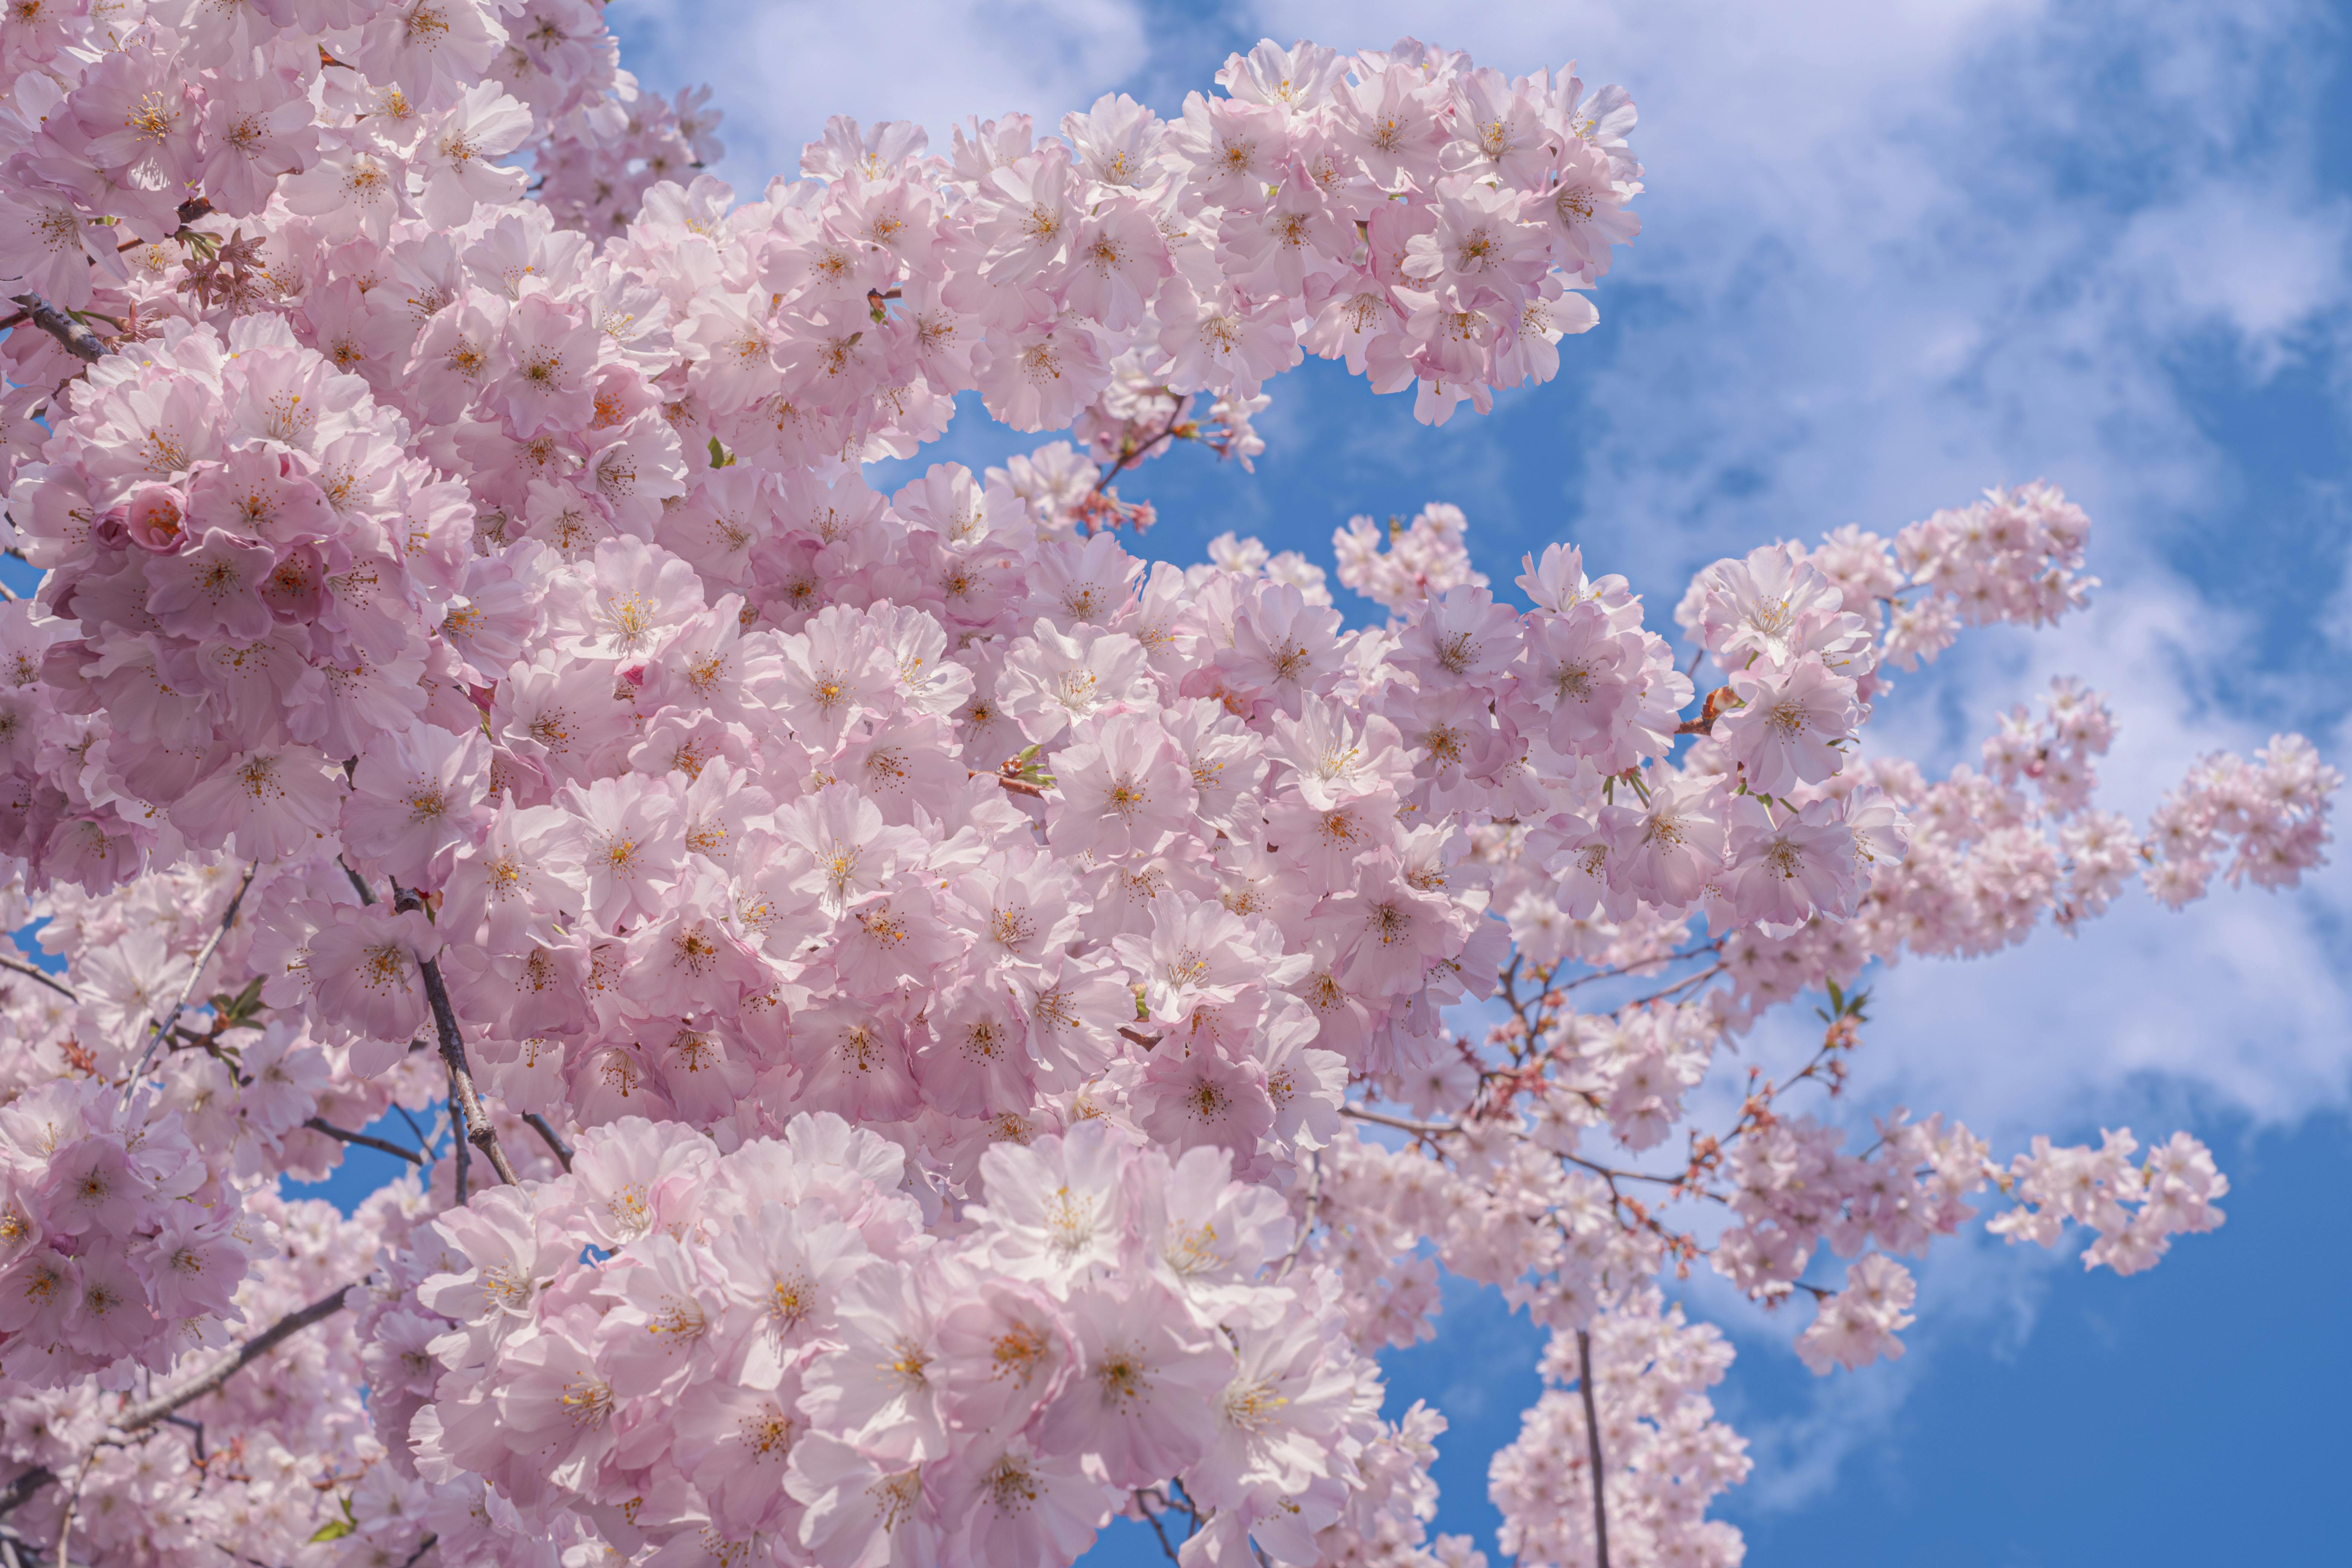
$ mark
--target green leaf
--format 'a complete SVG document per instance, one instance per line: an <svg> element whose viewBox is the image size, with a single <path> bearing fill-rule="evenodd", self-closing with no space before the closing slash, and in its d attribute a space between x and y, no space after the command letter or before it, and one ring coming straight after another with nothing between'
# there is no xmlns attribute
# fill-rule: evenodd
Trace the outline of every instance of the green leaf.
<svg viewBox="0 0 2352 1568"><path fill-rule="evenodd" d="M715 434L709 441L709 451L710 458L710 466L715 469L735 465L736 456L727 450Z"/></svg>
<svg viewBox="0 0 2352 1568"><path fill-rule="evenodd" d="M260 1016L268 1010L259 1001L263 980L257 975L234 997L225 993L215 994L209 1002L223 1031L237 1028L260 1028Z"/></svg>
<svg viewBox="0 0 2352 1568"><path fill-rule="evenodd" d="M314 1543L341 1539L353 1533L356 1526L347 1518L331 1521L321 1527L309 1540Z"/></svg>

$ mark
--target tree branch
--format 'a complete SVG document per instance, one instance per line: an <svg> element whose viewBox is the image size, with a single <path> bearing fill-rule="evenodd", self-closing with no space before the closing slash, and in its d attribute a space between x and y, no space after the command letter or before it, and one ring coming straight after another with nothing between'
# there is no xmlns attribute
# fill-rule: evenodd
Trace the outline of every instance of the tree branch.
<svg viewBox="0 0 2352 1568"><path fill-rule="evenodd" d="M303 1125L308 1129L352 1145L373 1149L394 1156L421 1166L427 1162L421 1153L389 1141L363 1132L348 1130L325 1121L322 1118L311 1117Z"/></svg>
<svg viewBox="0 0 2352 1568"><path fill-rule="evenodd" d="M18 1475L10 1484L5 1492L0 1492L0 1516L4 1516L57 1479L55 1473L47 1468L37 1466Z"/></svg>
<svg viewBox="0 0 2352 1568"><path fill-rule="evenodd" d="M208 1373L190 1384L126 1410L115 1424L115 1429L124 1435L133 1435L163 1420L180 1408L220 1388L236 1373L293 1335L344 1309L348 1285L284 1317L242 1344L236 1352Z"/></svg>
<svg viewBox="0 0 2352 1568"><path fill-rule="evenodd" d="M1157 447L1170 439L1182 420L1191 395L1180 395L1162 390L1161 395L1170 396L1172 401L1171 412L1165 425L1147 440L1122 452L1112 461L1104 466L1091 488L1093 493L1099 493L1117 474L1139 465Z"/></svg>
<svg viewBox="0 0 2352 1568"><path fill-rule="evenodd" d="M1580 1384L1587 1426L1591 1480L1596 1552L1596 1568L1608 1568L1608 1545L1602 1469L1602 1452L1596 1412L1589 1331L1580 1328L1576 1333L1580 1361Z"/></svg>
<svg viewBox="0 0 2352 1568"><path fill-rule="evenodd" d="M563 1170L569 1174L572 1164L572 1150L563 1141L541 1112L526 1112L523 1119L539 1135L555 1155Z"/></svg>
<svg viewBox="0 0 2352 1568"><path fill-rule="evenodd" d="M482 1153L504 1183L519 1186L520 1180L503 1151L483 1109L467 1063L458 1022L436 962L418 956L420 973L435 1020L442 1055L450 1075L452 1096L463 1117L463 1139ZM423 909L423 899L413 889L403 889L394 882L394 909L403 911Z"/></svg>
<svg viewBox="0 0 2352 1568"><path fill-rule="evenodd" d="M110 352L100 338L68 311L52 305L37 294L15 295L14 302L22 308L26 321L51 336L70 354L87 363L95 363Z"/></svg>
<svg viewBox="0 0 2352 1568"><path fill-rule="evenodd" d="M1340 1108L1341 1115L1426 1137L1443 1136L1460 1132L1462 1129L1458 1124L1417 1121L1373 1110L1354 1103L1345 1103Z"/></svg>
<svg viewBox="0 0 2352 1568"><path fill-rule="evenodd" d="M257 872L258 860L250 864L222 920L194 962L194 965L168 1014L161 1021L131 1072L127 1076L122 1091L122 1101L127 1104L133 1088L143 1077L159 1046L175 1023L215 952L234 922L244 898Z"/></svg>
<svg viewBox="0 0 2352 1568"><path fill-rule="evenodd" d="M296 1333L343 1310L348 1286L287 1315L240 1345L235 1353L201 1377L181 1388L123 1410L100 1443L133 1436L171 1418L182 1407L222 1387L241 1370ZM59 1479L47 1467L35 1467L18 1474L0 1496L0 1517L24 1503Z"/></svg>
<svg viewBox="0 0 2352 1568"><path fill-rule="evenodd" d="M0 953L0 967L23 974L46 985L72 1001L79 1001L77 994L62 982L34 964Z"/></svg>

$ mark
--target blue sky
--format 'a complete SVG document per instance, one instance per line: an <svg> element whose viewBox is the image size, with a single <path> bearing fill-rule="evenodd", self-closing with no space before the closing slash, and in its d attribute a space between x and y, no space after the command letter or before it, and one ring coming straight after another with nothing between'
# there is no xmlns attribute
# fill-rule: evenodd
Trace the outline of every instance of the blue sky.
<svg viewBox="0 0 2352 1568"><path fill-rule="evenodd" d="M1320 363L1276 382L1255 479L1186 453L1155 463L1127 488L1160 508L1150 553L1186 561L1227 528L1327 560L1330 531L1349 514L1463 504L1481 567L1507 585L1521 552L1566 538L1645 593L1661 622L1694 567L1751 544L1857 522L1885 531L1990 485L2048 477L2093 513L2094 609L2053 634L1978 637L1888 700L1874 735L1937 768L1968 757L1997 712L2069 670L2106 689L2124 731L2105 770L2110 801L2139 816L2199 752L2301 728L2344 766L2352 637L2352 9L2304 4L2071 5L2017 0L1800 0L1766 8L1500 0L1477 7L1323 0L1188 8L1109 0L903 0L884 13L796 0L622 0L610 13L629 65L659 89L709 79L728 113L726 176L755 192L833 112L947 123L1017 106L1050 118L1117 87L1171 113L1232 50L1265 35L1365 47L1412 31L1515 71L1580 58L1587 81L1622 80L1642 105L1645 233L1603 283L1601 328L1567 345L1559 380L1433 431ZM1748 1532L1752 1563L2019 1564L2340 1558L2343 1535L2320 1501L2348 1459L2342 1192L2352 1176L2352 874L2336 867L2288 898L2228 891L2180 916L2136 896L2086 932L1973 964L1912 963L1882 979L1854 1091L1860 1106L1948 1110L2009 1152L2036 1130L2076 1142L2110 1124L2205 1137L2233 1179L2230 1225L2130 1281L1980 1239L1941 1251L1921 1272L1922 1319L1899 1365L1817 1381L1787 1351L1798 1321L1726 1316L1741 1353L1719 1404L1755 1445L1759 1474L1720 1510ZM1492 1539L1484 1467L1532 1394L1534 1336L1486 1295L1462 1290L1435 1344L1391 1358L1393 1395L1446 1409L1441 1527ZM1028 444L971 416L923 458L983 464ZM1108 1536L1090 1563L1159 1561L1139 1527ZM1790 1043L1768 1029L1751 1046L1767 1061Z"/></svg>

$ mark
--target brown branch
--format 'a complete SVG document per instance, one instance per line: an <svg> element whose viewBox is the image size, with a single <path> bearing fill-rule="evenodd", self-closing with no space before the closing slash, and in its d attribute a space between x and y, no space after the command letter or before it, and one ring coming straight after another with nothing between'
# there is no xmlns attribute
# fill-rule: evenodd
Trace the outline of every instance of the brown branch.
<svg viewBox="0 0 2352 1568"><path fill-rule="evenodd" d="M46 985L71 1001L79 1001L77 994L67 985L47 972L31 963L0 953L0 967L23 974Z"/></svg>
<svg viewBox="0 0 2352 1568"><path fill-rule="evenodd" d="M425 1155L389 1141L363 1132L351 1131L328 1122L318 1117L311 1117L303 1125L308 1129L352 1145L377 1150L421 1166L426 1163Z"/></svg>
<svg viewBox="0 0 2352 1568"><path fill-rule="evenodd" d="M68 311L51 304L37 294L15 295L14 302L23 309L26 321L53 337L67 353L87 363L94 363L110 353L103 341Z"/></svg>
<svg viewBox="0 0 2352 1568"><path fill-rule="evenodd" d="M114 1425L122 1435L133 1435L155 1425L182 1407L218 1389L250 1363L271 1351L292 1335L343 1310L349 1287L344 1287L282 1318L244 1343L234 1355L194 1383L126 1410Z"/></svg>
<svg viewBox="0 0 2352 1568"><path fill-rule="evenodd" d="M1594 1526L1596 1541L1596 1568L1608 1568L1608 1546L1602 1470L1602 1455L1593 1389L1590 1333L1586 1329L1577 1330L1582 1405L1586 1418L1592 1487Z"/></svg>

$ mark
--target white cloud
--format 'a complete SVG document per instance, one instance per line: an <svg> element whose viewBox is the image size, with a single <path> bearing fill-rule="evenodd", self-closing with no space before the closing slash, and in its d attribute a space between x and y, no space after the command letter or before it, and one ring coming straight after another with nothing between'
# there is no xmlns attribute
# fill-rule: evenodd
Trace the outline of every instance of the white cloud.
<svg viewBox="0 0 2352 1568"><path fill-rule="evenodd" d="M644 0L612 12L610 22L624 42L623 63L655 85L708 80L727 117L720 129L730 153L720 171L745 195L755 195L775 173L796 174L800 146L820 135L827 117L846 113L865 122L900 118L923 123L942 150L950 126L971 113L990 119L1008 110L1029 111L1049 125L1144 66L1146 39L1140 6L1124 0L919 0L874 6L820 0Z"/></svg>

